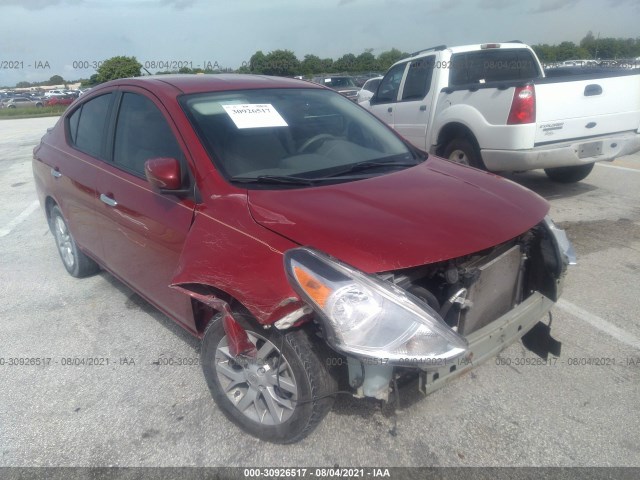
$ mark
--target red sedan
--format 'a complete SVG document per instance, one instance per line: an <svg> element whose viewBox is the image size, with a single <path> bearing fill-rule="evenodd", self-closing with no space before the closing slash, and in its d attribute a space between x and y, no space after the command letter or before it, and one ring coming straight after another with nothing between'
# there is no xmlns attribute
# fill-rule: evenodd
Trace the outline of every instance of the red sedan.
<svg viewBox="0 0 640 480"><path fill-rule="evenodd" d="M44 102L45 106L68 105L70 105L75 99L75 97L71 95L54 95L56 96L51 96L45 99Z"/></svg>
<svg viewBox="0 0 640 480"><path fill-rule="evenodd" d="M255 76L199 75L124 79L97 86L70 107L34 150L33 166L38 194L66 271L79 278L106 269L202 341L201 357L204 375L215 401L231 420L257 437L274 442L294 442L306 436L330 409L338 392L387 400L402 376L418 375L420 389L427 394L526 335L523 342L542 356L560 352L541 319L558 298L567 265L574 255L565 235L547 216L548 204L537 195L505 179L419 152L367 111L328 88L297 80Z"/></svg>

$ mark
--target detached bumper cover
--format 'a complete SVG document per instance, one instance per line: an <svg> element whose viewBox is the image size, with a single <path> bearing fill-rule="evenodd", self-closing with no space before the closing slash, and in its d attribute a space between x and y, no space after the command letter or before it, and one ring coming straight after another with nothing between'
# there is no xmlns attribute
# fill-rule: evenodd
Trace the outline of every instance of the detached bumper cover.
<svg viewBox="0 0 640 480"><path fill-rule="evenodd" d="M421 369L419 389L424 393L429 394L443 386L451 380L465 373L485 361L493 357L527 333L542 319L553 306L554 302L540 293L535 292L516 307L484 327L470 334L466 337L469 343L468 354L454 361L439 365L428 365Z"/></svg>

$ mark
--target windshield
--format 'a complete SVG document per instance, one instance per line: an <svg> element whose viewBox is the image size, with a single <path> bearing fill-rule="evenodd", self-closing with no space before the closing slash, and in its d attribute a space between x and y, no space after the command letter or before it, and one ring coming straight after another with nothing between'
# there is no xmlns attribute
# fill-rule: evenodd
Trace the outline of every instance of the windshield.
<svg viewBox="0 0 640 480"><path fill-rule="evenodd" d="M357 105L335 92L319 89L267 89L195 94L181 97L180 102L218 169L232 182L252 183L279 187L354 180L413 165L422 160L381 122Z"/></svg>

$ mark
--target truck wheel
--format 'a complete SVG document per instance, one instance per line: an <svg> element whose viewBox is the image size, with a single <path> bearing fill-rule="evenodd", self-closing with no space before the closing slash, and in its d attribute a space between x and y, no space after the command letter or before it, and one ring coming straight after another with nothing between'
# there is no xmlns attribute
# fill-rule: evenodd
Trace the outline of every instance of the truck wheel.
<svg viewBox="0 0 640 480"><path fill-rule="evenodd" d="M563 167L549 168L545 169L545 173L551 180L562 183L573 183L582 180L588 176L594 167L594 163L591 163L582 165Z"/></svg>
<svg viewBox="0 0 640 480"><path fill-rule="evenodd" d="M255 344L258 352L257 359L236 359L230 353L221 315L217 315L207 326L202 343L201 356L203 372L213 398L226 416L245 431L263 440L278 443L292 443L307 437L331 409L334 399L331 394L337 391L337 384L328 372L322 346L309 336L306 331L278 332L273 328L266 330L253 326L244 316L233 315L246 331L251 342Z"/></svg>
<svg viewBox="0 0 640 480"><path fill-rule="evenodd" d="M443 157L451 161L481 169L484 168L480 155L474 145L467 138L455 138L447 144L443 152Z"/></svg>
<svg viewBox="0 0 640 480"><path fill-rule="evenodd" d="M58 250L64 266L70 275L77 278L85 277L97 273L100 269L99 265L92 259L86 255L78 248L76 243L58 206L54 206L51 211L50 220L50 227L54 236Z"/></svg>

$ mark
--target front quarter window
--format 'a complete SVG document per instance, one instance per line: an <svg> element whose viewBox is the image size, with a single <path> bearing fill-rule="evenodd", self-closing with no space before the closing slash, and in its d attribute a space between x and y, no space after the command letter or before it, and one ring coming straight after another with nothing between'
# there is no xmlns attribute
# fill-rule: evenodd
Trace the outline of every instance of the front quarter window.
<svg viewBox="0 0 640 480"><path fill-rule="evenodd" d="M337 93L322 89L266 89L184 95L180 102L201 140L217 167L230 181L257 185L261 188L278 188L353 180L413 165L419 161L417 154L372 115Z"/></svg>

